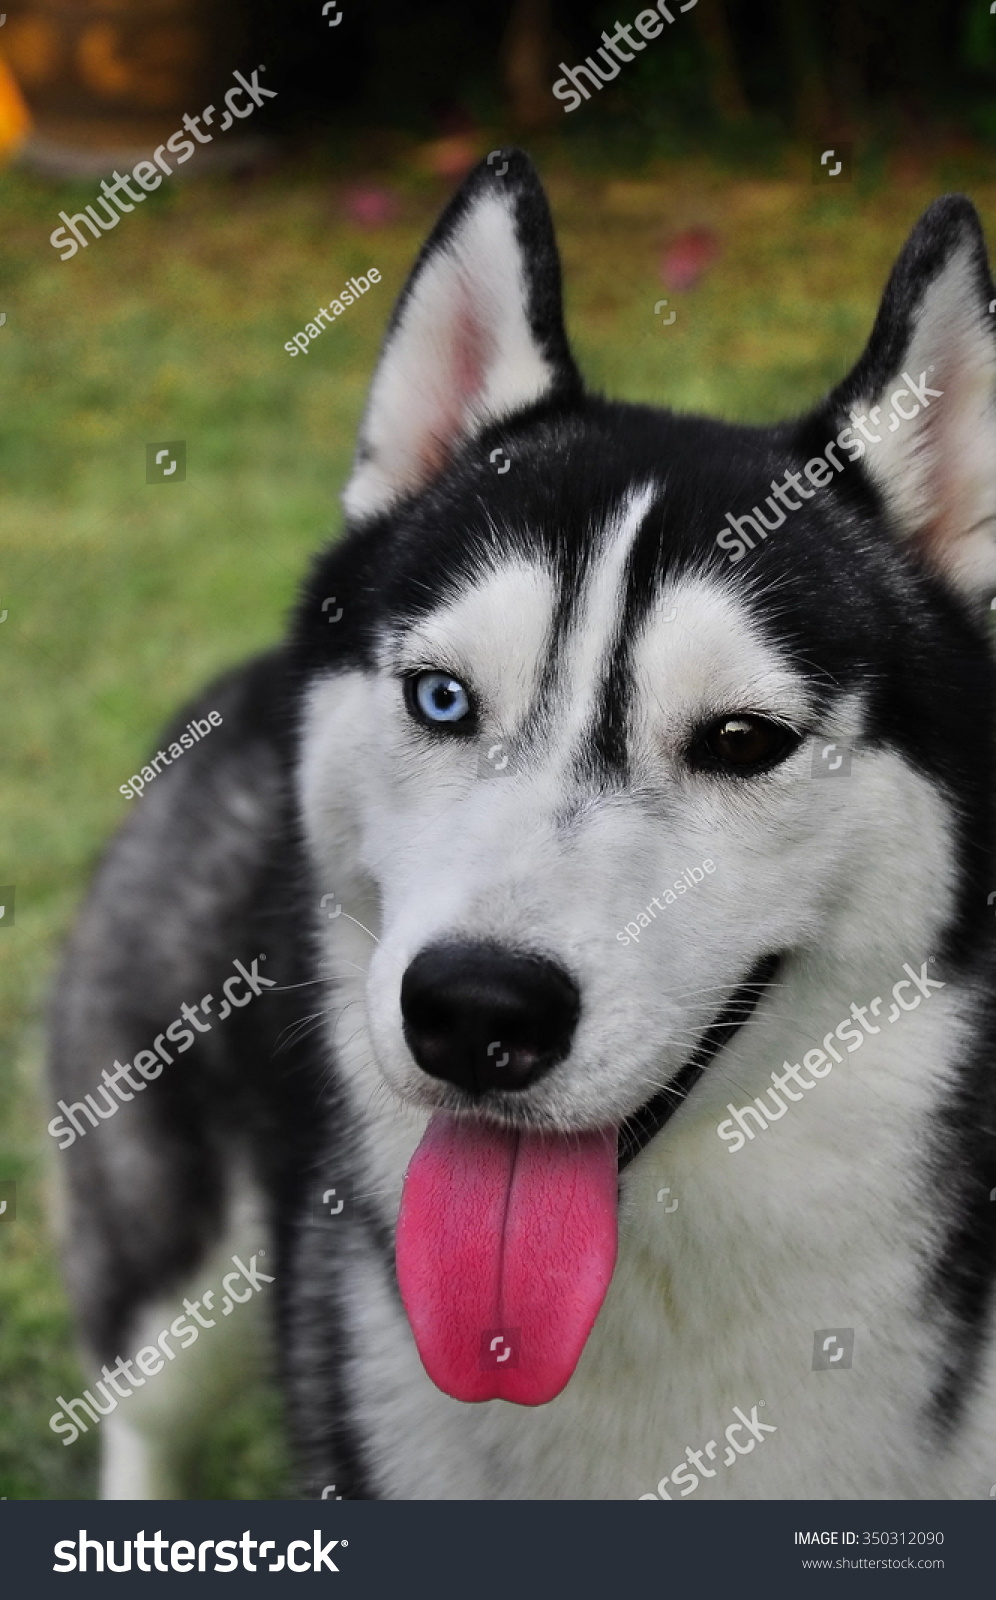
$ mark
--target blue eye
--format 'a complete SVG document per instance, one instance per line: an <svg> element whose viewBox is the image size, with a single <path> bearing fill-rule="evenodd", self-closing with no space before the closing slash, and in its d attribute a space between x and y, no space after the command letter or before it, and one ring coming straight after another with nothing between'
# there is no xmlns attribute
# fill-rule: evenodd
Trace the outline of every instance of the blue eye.
<svg viewBox="0 0 996 1600"><path fill-rule="evenodd" d="M465 721L470 716L471 706L469 694L462 684L448 673L440 671L426 671L409 680L410 705L415 715L428 724L437 725L451 725Z"/></svg>

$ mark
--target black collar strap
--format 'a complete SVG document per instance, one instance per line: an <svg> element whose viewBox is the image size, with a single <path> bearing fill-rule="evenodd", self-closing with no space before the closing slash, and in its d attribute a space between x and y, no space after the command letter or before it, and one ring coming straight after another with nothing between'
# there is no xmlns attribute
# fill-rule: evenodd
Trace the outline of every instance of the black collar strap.
<svg viewBox="0 0 996 1600"><path fill-rule="evenodd" d="M640 1153L663 1128L695 1085L705 1069L752 1015L781 963L781 953L762 958L735 992L714 1022L707 1028L694 1052L669 1085L660 1091L620 1127L618 1164L620 1172Z"/></svg>

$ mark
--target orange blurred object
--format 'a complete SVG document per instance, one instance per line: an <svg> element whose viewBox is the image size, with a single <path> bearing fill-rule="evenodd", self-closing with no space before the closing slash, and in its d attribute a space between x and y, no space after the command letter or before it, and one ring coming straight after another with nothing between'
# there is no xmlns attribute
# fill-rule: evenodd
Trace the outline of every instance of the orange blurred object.
<svg viewBox="0 0 996 1600"><path fill-rule="evenodd" d="M31 116L11 72L0 56L0 161L6 161L16 154L24 142L31 128Z"/></svg>
<svg viewBox="0 0 996 1600"><path fill-rule="evenodd" d="M418 147L415 153L415 163L419 170L436 177L457 180L463 177L476 163L484 152L480 140L460 133L428 142Z"/></svg>
<svg viewBox="0 0 996 1600"><path fill-rule="evenodd" d="M98 175L118 164L129 165L168 138L184 114L197 114L209 101L216 103L243 48L238 0L38 0L24 0L0 31L0 47L32 119L28 138L22 141L20 159L33 167L64 176ZM198 152L197 168L235 163L259 136L254 131Z"/></svg>

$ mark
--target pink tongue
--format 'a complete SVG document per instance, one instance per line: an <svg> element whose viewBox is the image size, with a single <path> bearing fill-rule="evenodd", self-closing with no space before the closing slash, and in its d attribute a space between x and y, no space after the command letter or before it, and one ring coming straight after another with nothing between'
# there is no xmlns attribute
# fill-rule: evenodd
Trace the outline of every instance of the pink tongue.
<svg viewBox="0 0 996 1600"><path fill-rule="evenodd" d="M502 1131L440 1113L433 1118L409 1166L403 1190L396 1237L397 1271L401 1294L423 1364L436 1386L463 1402L498 1398L537 1406L554 1398L569 1381L605 1296L615 1264L617 1240L617 1130L574 1136L542 1136Z"/></svg>

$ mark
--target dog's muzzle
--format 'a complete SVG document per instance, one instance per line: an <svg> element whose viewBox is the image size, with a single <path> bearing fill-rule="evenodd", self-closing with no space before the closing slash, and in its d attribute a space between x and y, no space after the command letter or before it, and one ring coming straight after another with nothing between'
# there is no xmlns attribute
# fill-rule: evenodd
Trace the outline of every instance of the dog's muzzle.
<svg viewBox="0 0 996 1600"><path fill-rule="evenodd" d="M396 1233L396 1264L399 1288L423 1364L432 1380L452 1398L473 1402L498 1398L524 1405L547 1404L569 1383L609 1287L617 1252L619 1172L661 1130L710 1062L752 1015L776 970L779 957L766 957L739 985L673 1082L624 1123L588 1133L546 1134L436 1112L406 1171ZM499 1086L524 1088L568 1053L581 1001L573 981L549 961L477 946L425 952L404 975L402 1007L410 1046L425 1069L478 1097Z"/></svg>
<svg viewBox="0 0 996 1600"><path fill-rule="evenodd" d="M732 996L720 1014L706 1030L693 1054L671 1082L621 1125L619 1132L619 1171L623 1170L658 1134L678 1109L709 1064L749 1020L767 989L772 983L783 958L781 954L772 954L761 958Z"/></svg>

